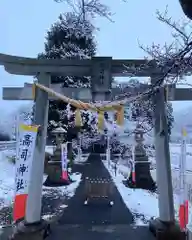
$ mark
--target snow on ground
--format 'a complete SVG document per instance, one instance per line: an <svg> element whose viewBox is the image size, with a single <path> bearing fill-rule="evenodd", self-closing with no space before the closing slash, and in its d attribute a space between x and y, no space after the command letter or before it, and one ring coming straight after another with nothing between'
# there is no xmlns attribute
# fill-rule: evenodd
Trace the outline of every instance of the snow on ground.
<svg viewBox="0 0 192 240"><path fill-rule="evenodd" d="M14 196L14 192L15 174L15 166L13 162L15 154L15 150L3 150L5 151L0 151L0 209L3 207L8 206L11 204ZM50 147L49 146L46 150L51 153L52 152Z"/></svg>
<svg viewBox="0 0 192 240"><path fill-rule="evenodd" d="M179 193L180 183L179 178L180 180L180 173L179 168L180 170L179 163L180 159L181 145L179 144L170 144L171 161L172 177L172 181L173 185L174 193L178 195ZM188 196L188 201L189 199L192 204L192 146L191 144L187 144L187 148L186 165L186 170L187 168L186 175L186 185ZM155 182L156 180L156 171L154 168L152 171L151 169L151 174Z"/></svg>
<svg viewBox="0 0 192 240"><path fill-rule="evenodd" d="M171 143L170 146L171 163L172 170L173 169L177 169L179 168L179 164L181 149L181 144L175 144ZM186 153L187 151L186 167L187 170L192 172L192 144L187 144Z"/></svg>
<svg viewBox="0 0 192 240"><path fill-rule="evenodd" d="M121 165L118 165L116 176L112 167L112 166L108 167L107 161L103 161L103 162L105 166L108 170L113 180L123 199L126 205L136 217L136 225L139 221L139 225L144 224L145 224L152 218L150 217L154 217L158 216L158 206L157 195L153 194L148 191L140 189L132 189L128 188L123 184L123 180L125 180L125 177L121 174L125 172L125 167ZM127 175L128 177L129 170L127 167ZM120 168L122 167L123 169Z"/></svg>
<svg viewBox="0 0 192 240"><path fill-rule="evenodd" d="M145 224L149 221L151 217L158 217L158 198L157 194L150 193L149 191L138 189L137 190L126 188L122 182L123 179L129 175L129 169L127 166L119 165L116 177L114 174L114 170L110 167L109 171L113 178L116 185L126 204L129 208L134 214L136 219L136 224L139 225ZM0 209L11 204L14 196L14 165L12 162L12 158L14 154L15 154L13 150L0 151ZM171 160L172 170L172 174L174 191L175 211L177 216L179 203L178 205L179 195L178 197L179 189L179 166L180 148L180 144L170 144ZM76 181L69 186L65 187L53 188L43 187L43 195L50 194L53 198L57 198L61 196L69 195L71 198L74 194L75 190L78 186L81 179L81 174L73 174L72 178ZM192 145L187 145L187 184L189 193L189 199L192 203L192 190ZM86 161L88 155L84 155L80 162L79 162L77 158L75 159L75 163L81 163ZM156 169L151 170L152 177L156 180ZM53 147L47 147L45 152L53 153ZM43 216L49 218L51 213ZM68 206L63 203L63 208ZM154 161L154 157L150 159ZM106 162L104 161L106 167ZM192 212L190 208L190 213Z"/></svg>
<svg viewBox="0 0 192 240"><path fill-rule="evenodd" d="M140 189L131 189L126 187L122 182L129 174L130 171L128 167L123 165L117 165L118 167L116 177L112 166L109 171L114 181L128 208L133 212L136 217L136 224L141 225L146 224L151 217L158 217L158 195L154 193L154 194L148 191ZM174 194L175 214L178 218L179 196L179 164L181 148L181 144L170 144L171 163L172 173L172 178ZM187 151L186 164L187 169L186 176L186 181L188 193L188 199L190 202L189 215L189 224L192 224L192 207L191 209L192 201L192 145L188 143L187 147ZM152 176L156 182L156 169L150 171ZM104 161L105 166L108 168L107 163ZM154 158L150 158L153 160L154 162Z"/></svg>
<svg viewBox="0 0 192 240"><path fill-rule="evenodd" d="M0 208L1 208L6 205L10 205L14 196L14 186L15 178L14 180L15 173L15 169L14 164L8 161L7 158L5 158L4 152L0 152Z"/></svg>
<svg viewBox="0 0 192 240"><path fill-rule="evenodd" d="M73 181L70 185L66 186L56 187L47 187L43 186L43 194L45 194L50 191L56 190L57 196L59 197L63 195L64 196L68 195L66 196L69 198L70 198L74 196L76 188L78 187L81 180L81 174L79 173L72 173L71 176L72 181ZM45 178L48 176L44 175L44 179Z"/></svg>
<svg viewBox="0 0 192 240"><path fill-rule="evenodd" d="M5 151L0 151L0 212L7 207L9 207L12 205L14 196L15 172L15 166L11 159L13 155L11 155L15 152ZM68 186L56 187L47 187L43 186L43 195L46 202L46 204L53 200L56 202L63 198L64 199L68 199L72 197L75 193L75 191L79 184L81 180L81 174L79 173L72 173L70 178L74 181ZM45 214L44 218L51 218L52 214L50 210L53 207L46 206ZM62 205L58 206L60 211L65 207L67 207L68 206L62 203ZM43 181L44 182L47 176L45 175L44 174ZM57 214L59 212L54 209ZM51 147L50 149L49 148L51 154ZM5 213L2 214L5 215ZM86 158L87 159L88 155ZM1 220L1 215L0 218ZM0 224L1 226L1 221Z"/></svg>
<svg viewBox="0 0 192 240"><path fill-rule="evenodd" d="M90 154L82 154L80 158L77 156L75 157L74 162L76 164L84 164L86 162L89 155Z"/></svg>
<svg viewBox="0 0 192 240"><path fill-rule="evenodd" d="M159 216L158 201L158 196L156 193L152 193L146 190L140 189L132 189L127 187L123 184L123 180L126 178L122 175L129 175L129 170L126 166L118 165L116 176L113 167L113 163L111 162L110 168L105 160L103 162L105 166L108 170L113 180L123 199L126 205L130 210L133 214L135 218L135 224L141 226L139 225L144 225L148 224L149 220L152 218L156 218ZM178 195L174 194L175 214L176 218L178 218L178 214L179 200ZM192 219L189 219L189 224L192 224ZM126 169L127 173L124 173ZM190 208L190 213L191 211L191 206Z"/></svg>
<svg viewBox="0 0 192 240"><path fill-rule="evenodd" d="M4 151L0 151L0 209L5 206L7 206L11 204L14 196L14 186L15 178L14 180L15 172L15 166L12 161L13 155L14 157L15 152L11 150L6 150ZM53 188L54 187L49 188L43 186L43 191L44 193L49 192L47 191L51 189L53 190L57 190L62 196L62 194L66 195L66 194L70 197L72 197L75 191L75 190L79 184L81 177L81 175L77 173L78 174L73 173L71 177L74 182L68 186ZM80 160L77 158L75 159L75 163L78 164L84 163L87 159L89 155L90 154L83 154ZM47 146L46 148L46 152L53 154L53 147L51 146ZM47 176L45 174L44 177L44 182Z"/></svg>

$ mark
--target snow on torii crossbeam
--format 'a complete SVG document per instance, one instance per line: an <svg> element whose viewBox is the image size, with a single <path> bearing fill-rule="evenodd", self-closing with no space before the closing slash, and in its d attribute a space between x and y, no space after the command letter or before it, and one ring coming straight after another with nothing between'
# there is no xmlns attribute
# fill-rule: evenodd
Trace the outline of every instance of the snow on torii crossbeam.
<svg viewBox="0 0 192 240"><path fill-rule="evenodd" d="M142 59L125 60L119 59L121 60L112 59L112 57L94 57L90 59L83 60L72 59L74 60L66 59L59 60L57 59L42 59L30 58L0 54L0 65L4 65L6 71L12 74L19 75L30 75L34 76L38 73L42 72L51 73L52 75L56 74L62 76L80 76L78 77L87 76L92 76L94 67L96 71L100 68L108 69L113 76L126 76L135 75L135 71L137 71L136 75L141 77L148 76L153 73L158 73L159 71L155 66L155 62Z"/></svg>
<svg viewBox="0 0 192 240"><path fill-rule="evenodd" d="M78 77L87 76L93 76L94 72L102 68L102 69L110 71L111 75L115 77L124 77L131 76L146 77L150 76L154 74L162 74L162 71L166 72L171 67L167 63L167 67L163 69L158 67L155 60L137 59L128 59L130 60L122 59L112 59L112 57L93 57L90 59L43 59L31 58L16 56L9 55L0 53L0 65L4 66L6 71L11 74L20 75L29 75L34 76L39 73L42 72L54 74L62 76L80 76ZM190 74L192 70L191 68L187 69L185 69L186 74ZM177 70L173 68L169 73L171 74L176 73Z"/></svg>
<svg viewBox="0 0 192 240"><path fill-rule="evenodd" d="M49 88L51 83L51 75L70 76L91 76L91 93L93 101L111 100L112 76L128 76L151 77L151 83L154 84L157 82L157 77L161 76L170 69L170 65L163 69L158 68L155 61L148 61L143 59L139 60L114 60L110 57L96 57L86 60L54 60L27 58L0 54L0 65L3 65L6 71L11 74L36 76L39 84ZM156 231L162 227L162 222L165 227L164 231L169 231L169 226L173 229L172 223L176 222L175 221L174 213L173 194L171 176L169 149L165 109L164 103L165 93L163 89L161 89L154 97L154 103L156 107L154 112L155 124L156 166L157 164L157 177L159 197L159 219L151 221L151 225ZM35 98L36 105L35 110L34 123L41 126L41 132L39 135L38 144L35 150L33 163L31 172L35 173L35 178L31 179L31 182L27 201L25 221L31 224L41 222L41 202L43 170L43 162L45 154L45 148L47 129L48 107L49 101L47 92L37 88ZM191 94L189 89L172 91L173 100L192 100ZM191 71L191 68L186 70L188 75ZM173 68L170 74L176 73ZM4 99L5 97L5 92L9 90L4 90Z"/></svg>
<svg viewBox="0 0 192 240"><path fill-rule="evenodd" d="M56 74L64 76L91 76L91 89L87 88L61 88L59 84L52 84L50 88L68 97L85 101L96 100L94 96L97 91L99 100L109 100L114 99L114 97L122 93L120 88L112 88L111 84L112 76L132 76L145 77L162 74L162 70L158 69L155 62L142 59L122 60L114 60L110 57L94 57L88 60L62 60L52 59L54 60L30 58L0 54L0 65L3 65L6 71L11 74L20 75L30 75L35 76L42 73L50 74L52 75ZM25 84L24 88L3 88L3 100L32 100L33 98L30 84ZM168 96L170 101L183 101L192 100L191 89L174 89L174 87L170 87ZM191 70L189 68L187 72L188 74ZM100 95L105 95L105 99ZM100 76L100 81L97 80ZM55 99L54 97L49 99Z"/></svg>

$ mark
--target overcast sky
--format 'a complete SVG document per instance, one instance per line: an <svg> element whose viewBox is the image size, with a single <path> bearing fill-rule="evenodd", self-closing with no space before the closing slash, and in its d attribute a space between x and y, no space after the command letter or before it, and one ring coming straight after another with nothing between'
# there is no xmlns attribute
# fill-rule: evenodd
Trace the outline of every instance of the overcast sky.
<svg viewBox="0 0 192 240"><path fill-rule="evenodd" d="M138 46L138 41L145 45L149 45L153 42L163 44L171 41L170 29L165 25L159 22L156 18L156 10L164 11L168 3L169 7L169 12L172 17L176 19L185 18L179 4L179 0L163 0L159 1L149 0L130 0L125 3L120 0L106 0L105 2L111 6L111 10L116 13L113 18L116 23L111 23L105 19L97 19L95 22L100 29L97 35L98 48L97 55L102 56L111 56L114 58L122 58L126 59L131 58L143 58L145 54ZM0 52L14 55L18 55L27 57L36 57L38 53L43 51L44 45L44 37L46 32L57 19L59 14L69 10L64 4L58 4L51 0L0 0L0 28L1 32L0 39ZM16 76L7 74L1 66L0 71L0 89L4 86L22 86L26 82L32 81L31 77ZM21 102L0 101L0 109L4 109L4 112L12 112ZM192 104L192 103L174 103L174 110L179 110Z"/></svg>

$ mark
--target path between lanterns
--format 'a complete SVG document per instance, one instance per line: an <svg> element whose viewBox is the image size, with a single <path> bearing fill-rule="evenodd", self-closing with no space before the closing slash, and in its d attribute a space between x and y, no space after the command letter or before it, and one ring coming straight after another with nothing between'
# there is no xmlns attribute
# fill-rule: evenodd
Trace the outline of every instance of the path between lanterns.
<svg viewBox="0 0 192 240"><path fill-rule="evenodd" d="M147 227L139 227L135 228L132 224L133 224L133 218L132 214L129 210L124 203L122 198L114 184L114 189L112 199L114 201L114 205L111 207L105 203L95 204L91 204L87 206L84 206L85 194L85 178L88 177L92 178L96 177L101 178L110 178L110 175L107 170L104 166L99 155L90 154L87 162L83 165L76 165L74 171L82 173L82 180L79 186L76 191L75 195L69 200L68 207L64 210L63 214L59 220L52 226L52 234L47 238L50 240L59 240L65 238L69 240L73 240L77 239L79 240L92 239L90 240L107 239L113 240L120 239L128 239L126 238L137 240L144 239L153 240L154 238L149 231Z"/></svg>

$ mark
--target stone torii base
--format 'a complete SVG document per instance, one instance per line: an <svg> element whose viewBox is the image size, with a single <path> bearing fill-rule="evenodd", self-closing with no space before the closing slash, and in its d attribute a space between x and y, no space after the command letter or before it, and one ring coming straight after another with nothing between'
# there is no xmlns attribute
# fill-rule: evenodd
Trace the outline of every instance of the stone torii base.
<svg viewBox="0 0 192 240"><path fill-rule="evenodd" d="M172 222L163 222L161 221L157 218L150 222L149 227L149 229L153 234L156 238L158 240L186 240L188 239L187 234L186 232L181 230L180 226L175 222L171 223Z"/></svg>
<svg viewBox="0 0 192 240"><path fill-rule="evenodd" d="M43 240L49 236L51 232L50 225L47 221L43 220L41 220L41 221L34 224L28 224L24 222L26 221L22 221L17 224L13 231L13 233L9 238L9 240Z"/></svg>

